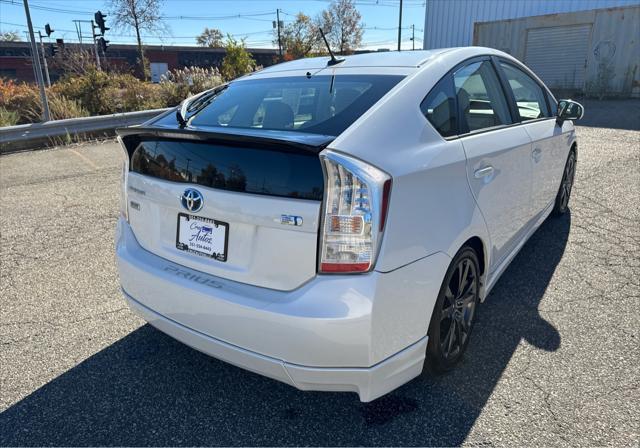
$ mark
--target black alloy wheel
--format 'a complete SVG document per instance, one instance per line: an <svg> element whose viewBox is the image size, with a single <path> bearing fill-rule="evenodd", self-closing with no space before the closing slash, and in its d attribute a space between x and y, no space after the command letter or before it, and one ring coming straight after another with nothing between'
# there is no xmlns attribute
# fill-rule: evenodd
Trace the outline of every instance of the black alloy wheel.
<svg viewBox="0 0 640 448"><path fill-rule="evenodd" d="M440 291L429 329L429 337L427 350L428 366L437 372L449 371L460 361L467 347L473 326L476 309L479 299L479 290L480 284L478 259L474 250L466 246L457 255L450 266Z"/></svg>
<svg viewBox="0 0 640 448"><path fill-rule="evenodd" d="M571 150L566 163L560 187L556 198L556 202L554 208L554 212L559 215L566 213L568 206L574 182L576 167L576 158L575 151Z"/></svg>

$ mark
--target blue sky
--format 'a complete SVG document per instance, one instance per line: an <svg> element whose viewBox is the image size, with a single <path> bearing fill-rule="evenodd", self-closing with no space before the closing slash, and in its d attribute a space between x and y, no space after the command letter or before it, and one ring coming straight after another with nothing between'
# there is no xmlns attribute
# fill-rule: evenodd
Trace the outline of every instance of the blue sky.
<svg viewBox="0 0 640 448"><path fill-rule="evenodd" d="M148 44L183 45L195 45L195 37L205 27L215 27L240 38L245 38L249 47L272 47L272 21L278 8L282 11L281 20L290 21L295 13L301 11L308 15L314 16L329 6L329 0L164 0L163 14L171 33L158 36L145 33L144 42ZM29 0L34 28L44 31L45 23L50 23L55 32L51 38L61 37L70 42L78 40L74 19L91 20L95 11L100 10L108 14L109 4L108 0ZM365 26L363 48L395 48L397 44L397 35L399 0L354 0L362 16ZM404 0L403 15L403 48L411 48L411 31L409 27L414 23L416 31L416 48L421 48L425 11L424 0ZM26 20L22 0L0 0L0 31L26 31ZM131 30L113 30L107 31L107 38L113 43L131 43L135 41ZM83 24L83 32L90 34L89 25ZM107 27L110 22L107 16Z"/></svg>

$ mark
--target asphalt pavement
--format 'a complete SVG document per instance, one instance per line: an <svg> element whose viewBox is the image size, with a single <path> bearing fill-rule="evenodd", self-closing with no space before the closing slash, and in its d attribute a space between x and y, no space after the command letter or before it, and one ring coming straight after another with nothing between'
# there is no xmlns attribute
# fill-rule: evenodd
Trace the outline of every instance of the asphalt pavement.
<svg viewBox="0 0 640 448"><path fill-rule="evenodd" d="M0 445L429 445L594 445L639 446L640 361L640 131L579 126L578 173L568 216L549 219L524 247L478 312L478 320L464 363L452 373L438 377L426 374L369 405L360 403L355 394L304 392L215 360L172 340L133 315L125 306L120 293L114 259L114 229L118 212L121 149L111 142L0 156Z"/></svg>

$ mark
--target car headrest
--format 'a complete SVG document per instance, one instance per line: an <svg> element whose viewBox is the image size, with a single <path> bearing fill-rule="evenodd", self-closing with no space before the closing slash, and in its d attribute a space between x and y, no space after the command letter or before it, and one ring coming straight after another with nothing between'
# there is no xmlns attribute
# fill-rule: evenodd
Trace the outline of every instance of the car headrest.
<svg viewBox="0 0 640 448"><path fill-rule="evenodd" d="M262 125L264 129L275 129L280 130L293 128L294 120L294 114L291 107L285 103L280 101L275 101L266 103L265 108L265 113Z"/></svg>

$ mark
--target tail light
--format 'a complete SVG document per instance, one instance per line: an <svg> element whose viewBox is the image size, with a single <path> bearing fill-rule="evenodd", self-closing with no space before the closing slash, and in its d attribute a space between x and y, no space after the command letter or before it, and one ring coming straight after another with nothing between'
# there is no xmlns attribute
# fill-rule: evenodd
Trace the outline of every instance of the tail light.
<svg viewBox="0 0 640 448"><path fill-rule="evenodd" d="M373 269L382 239L391 188L391 177L378 169L359 160L330 151L325 151L321 156L325 178L325 191L321 223L319 261L319 273L358 273L367 272Z"/></svg>
<svg viewBox="0 0 640 448"><path fill-rule="evenodd" d="M122 169L120 187L121 187L120 200L120 214L128 223L128 215L127 180L129 168L129 155L126 146L122 140L118 135L117 139L121 146L122 150Z"/></svg>

